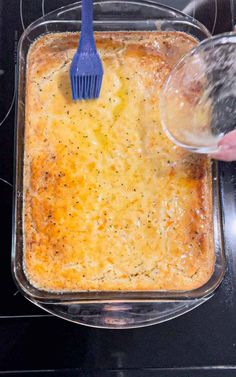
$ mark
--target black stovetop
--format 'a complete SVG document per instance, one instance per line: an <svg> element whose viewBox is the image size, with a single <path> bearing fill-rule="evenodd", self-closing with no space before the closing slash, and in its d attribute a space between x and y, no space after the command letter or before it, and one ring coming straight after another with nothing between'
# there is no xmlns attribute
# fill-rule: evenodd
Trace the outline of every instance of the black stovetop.
<svg viewBox="0 0 236 377"><path fill-rule="evenodd" d="M70 3L72 0L0 0L0 196L0 227L1 231L0 270L1 301L0 306L0 372L29 371L30 375L35 371L44 370L45 376L55 370L60 371L60 376L108 376L139 377L170 376L186 377L215 376L236 376L236 163L220 165L222 201L225 216L224 221L225 240L228 262L228 268L224 281L212 299L192 312L170 322L144 329L119 331L92 329L68 323L50 316L23 298L18 292L11 275L10 261L11 245L11 215L14 117L14 71L17 43L24 27L46 12ZM189 1L186 0L158 1L181 8ZM220 26L216 23L218 31ZM211 18L206 18L208 23ZM2 121L7 114L6 120Z"/></svg>

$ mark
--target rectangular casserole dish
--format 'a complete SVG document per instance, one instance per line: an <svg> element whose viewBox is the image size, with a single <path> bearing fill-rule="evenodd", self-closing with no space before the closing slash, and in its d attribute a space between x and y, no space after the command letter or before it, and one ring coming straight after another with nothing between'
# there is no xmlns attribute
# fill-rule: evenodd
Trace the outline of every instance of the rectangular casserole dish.
<svg viewBox="0 0 236 377"><path fill-rule="evenodd" d="M220 283L223 277L225 268L225 260L222 241L221 210L220 206L217 164L212 164L212 183L214 238L215 264L214 273L208 282L201 287L190 291L89 291L58 293L47 292L37 289L31 285L25 274L23 266L23 198L24 145L25 129L25 100L26 78L26 62L28 50L35 39L46 33L80 31L80 22L75 20L80 18L80 7L76 5L71 7L67 7L40 20L30 26L23 35L19 46L18 67L18 92L16 130L16 155L15 178L15 209L13 221L13 251L12 256L13 270L17 283L25 295L32 300L44 303L52 302L61 303L71 301L75 302L132 301L143 301L191 299L204 297L213 292ZM148 19L143 6L141 14L136 2L114 2L95 2L95 15L94 30L99 31L150 31L154 30L173 31L183 31L200 40L208 36L206 30L193 20L185 17L180 13L173 13L168 7L153 5L152 19ZM102 11L104 3L110 3L112 12L109 14ZM152 6L151 2L146 2L148 7ZM123 10L128 5L127 12Z"/></svg>

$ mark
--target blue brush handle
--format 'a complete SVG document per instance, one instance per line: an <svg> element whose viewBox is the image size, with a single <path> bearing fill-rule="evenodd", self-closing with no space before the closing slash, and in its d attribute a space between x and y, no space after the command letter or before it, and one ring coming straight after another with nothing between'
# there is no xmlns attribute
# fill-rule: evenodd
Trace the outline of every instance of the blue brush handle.
<svg viewBox="0 0 236 377"><path fill-rule="evenodd" d="M81 35L80 39L78 52L96 52L96 47L94 38L93 27L93 0L82 0L82 20Z"/></svg>

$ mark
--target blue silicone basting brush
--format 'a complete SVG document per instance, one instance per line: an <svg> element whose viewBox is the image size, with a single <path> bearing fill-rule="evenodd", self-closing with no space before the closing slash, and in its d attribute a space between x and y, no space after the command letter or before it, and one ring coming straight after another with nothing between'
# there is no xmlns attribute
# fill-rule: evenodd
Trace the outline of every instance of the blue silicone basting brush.
<svg viewBox="0 0 236 377"><path fill-rule="evenodd" d="M74 100L91 99L98 98L100 93L103 75L103 69L101 60L96 48L93 29L93 0L82 0L82 25L80 39L78 49L72 61L70 69L71 86L72 90L72 96Z"/></svg>

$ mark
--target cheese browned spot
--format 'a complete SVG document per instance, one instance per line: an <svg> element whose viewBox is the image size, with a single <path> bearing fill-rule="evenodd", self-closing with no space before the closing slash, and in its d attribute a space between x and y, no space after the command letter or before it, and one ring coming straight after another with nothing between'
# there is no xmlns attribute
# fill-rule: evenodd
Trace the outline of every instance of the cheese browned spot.
<svg viewBox="0 0 236 377"><path fill-rule="evenodd" d="M201 286L208 281L214 271L210 161L205 157L191 154L173 145L163 133L160 123L158 106L160 89L172 65L197 42L183 33L171 32L97 33L97 45L103 61L105 74L100 98L95 101L72 102L69 78L69 66L77 45L78 35L70 33L44 35L33 44L28 54L27 75L24 183L24 269L29 280L35 287L48 291L112 290L190 290Z"/></svg>

